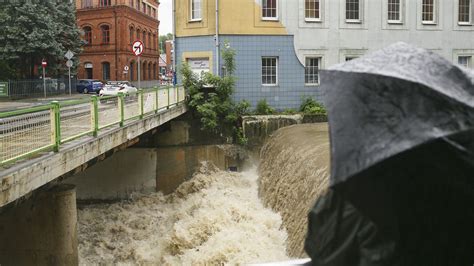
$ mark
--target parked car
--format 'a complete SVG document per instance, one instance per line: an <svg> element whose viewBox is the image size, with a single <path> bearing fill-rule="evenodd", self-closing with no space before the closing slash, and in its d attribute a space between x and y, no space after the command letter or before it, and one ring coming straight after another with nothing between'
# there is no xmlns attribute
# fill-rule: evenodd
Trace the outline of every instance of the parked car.
<svg viewBox="0 0 474 266"><path fill-rule="evenodd" d="M98 80L88 79L80 79L82 80L78 80L76 86L76 90L77 92L87 94L92 92L95 93L99 93L100 91L103 87L103 83Z"/></svg>
<svg viewBox="0 0 474 266"><path fill-rule="evenodd" d="M99 93L100 96L113 95L118 95L119 91L127 95L133 94L137 92L137 88L132 85L129 81L110 81L106 83L106 84L103 88Z"/></svg>

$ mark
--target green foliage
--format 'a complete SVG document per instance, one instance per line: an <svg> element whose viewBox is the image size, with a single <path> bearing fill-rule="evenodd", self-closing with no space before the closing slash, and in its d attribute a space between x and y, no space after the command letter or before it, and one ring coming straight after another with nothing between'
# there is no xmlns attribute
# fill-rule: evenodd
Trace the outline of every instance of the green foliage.
<svg viewBox="0 0 474 266"><path fill-rule="evenodd" d="M288 109L287 109L282 112L282 114L287 115L293 115L297 113L298 112L294 109L290 109L292 108Z"/></svg>
<svg viewBox="0 0 474 266"><path fill-rule="evenodd" d="M169 33L165 35L160 35L159 38L160 52L163 53L164 53L165 49L165 42L168 40L173 40L173 34L171 33Z"/></svg>
<svg viewBox="0 0 474 266"><path fill-rule="evenodd" d="M81 40L80 31L76 26L75 11L74 3L69 1L50 0L36 1L10 1L2 5L0 12L0 52L0 64L11 69L15 69L16 75L10 75L9 78L32 78L35 66L40 65L43 57L48 61L48 73L52 75L64 74L66 70L64 55L68 49L78 55L84 42ZM75 59L77 65L78 58L76 55Z"/></svg>
<svg viewBox="0 0 474 266"><path fill-rule="evenodd" d="M270 115L275 113L275 109L269 106L266 100L267 99L262 99L257 103L256 110L256 114L261 115Z"/></svg>
<svg viewBox="0 0 474 266"><path fill-rule="evenodd" d="M302 112L305 114L327 114L326 109L319 103L312 98L311 97L307 97L302 99L302 103L300 107L300 112Z"/></svg>
<svg viewBox="0 0 474 266"><path fill-rule="evenodd" d="M194 115L200 119L202 129L215 133L223 137L229 138L233 138L234 142L245 145L246 141L239 123L240 117L248 112L250 105L247 101L243 101L236 104L232 101L231 97L235 83L235 78L231 75L235 69L235 64L234 60L235 52L227 44L222 52L224 63L228 70L226 77L221 77L208 73L199 76L194 73L186 62L183 62L180 72L183 78L183 85L189 92L190 97L188 103Z"/></svg>

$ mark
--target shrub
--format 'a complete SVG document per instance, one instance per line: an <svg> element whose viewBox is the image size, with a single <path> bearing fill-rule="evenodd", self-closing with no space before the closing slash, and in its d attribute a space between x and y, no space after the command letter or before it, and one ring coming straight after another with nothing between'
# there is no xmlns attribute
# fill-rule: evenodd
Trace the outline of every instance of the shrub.
<svg viewBox="0 0 474 266"><path fill-rule="evenodd" d="M305 114L327 114L326 110L323 105L322 105L316 101L311 97L305 97L307 98L303 98L302 101L300 108L300 112L302 112Z"/></svg>
<svg viewBox="0 0 474 266"><path fill-rule="evenodd" d="M297 113L298 112L294 109L290 108L291 109L287 109L282 112L282 114L287 115L293 115Z"/></svg>
<svg viewBox="0 0 474 266"><path fill-rule="evenodd" d="M275 110L269 106L266 100L267 99L262 99L257 103L256 110L256 114L261 115L269 115L275 113Z"/></svg>

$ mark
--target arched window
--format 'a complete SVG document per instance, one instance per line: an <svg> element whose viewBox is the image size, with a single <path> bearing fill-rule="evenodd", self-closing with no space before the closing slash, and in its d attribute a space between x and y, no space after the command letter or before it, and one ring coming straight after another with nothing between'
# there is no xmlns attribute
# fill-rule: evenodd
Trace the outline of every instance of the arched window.
<svg viewBox="0 0 474 266"><path fill-rule="evenodd" d="M84 34L84 40L86 41L86 45L92 45L92 31L91 27L87 26L83 28Z"/></svg>
<svg viewBox="0 0 474 266"><path fill-rule="evenodd" d="M130 0L129 4L131 8L132 7L133 9L134 5L134 0Z"/></svg>
<svg viewBox="0 0 474 266"><path fill-rule="evenodd" d="M102 39L102 44L109 44L110 42L110 29L108 25L103 25L99 28L101 29Z"/></svg>
<svg viewBox="0 0 474 266"><path fill-rule="evenodd" d="M141 2L142 1L138 0L136 2L136 9L139 10L140 10Z"/></svg>
<svg viewBox="0 0 474 266"><path fill-rule="evenodd" d="M156 42L157 44L156 34L153 34L153 47L156 51L157 49L157 47Z"/></svg>
<svg viewBox="0 0 474 266"><path fill-rule="evenodd" d="M130 81L131 81L135 80L135 75L134 70L135 64L136 63L132 62L130 64Z"/></svg>
<svg viewBox="0 0 474 266"><path fill-rule="evenodd" d="M143 62L142 67L141 73L142 75L142 80L146 80L146 66L147 66L146 62Z"/></svg>
<svg viewBox="0 0 474 266"><path fill-rule="evenodd" d="M153 79L152 72L152 66L151 61L148 65L148 79L152 80Z"/></svg>
<svg viewBox="0 0 474 266"><path fill-rule="evenodd" d="M148 33L148 44L150 51L153 47L152 46L152 42L151 33Z"/></svg>
<svg viewBox="0 0 474 266"><path fill-rule="evenodd" d="M132 27L130 27L130 44L133 44L134 40L134 28Z"/></svg>
<svg viewBox="0 0 474 266"><path fill-rule="evenodd" d="M137 29L136 34L136 39L140 39L140 33L141 33L140 29Z"/></svg>
<svg viewBox="0 0 474 266"><path fill-rule="evenodd" d="M156 80L157 80L156 64L157 63L154 63L153 66L153 79Z"/></svg>
<svg viewBox="0 0 474 266"><path fill-rule="evenodd" d="M144 46L145 50L147 48L146 45L147 47L146 40L146 35L147 37L146 31L143 31L143 36L142 43L143 43L145 47Z"/></svg>
<svg viewBox="0 0 474 266"><path fill-rule="evenodd" d="M108 62L103 62L102 65L102 79L105 80L110 80L110 63Z"/></svg>

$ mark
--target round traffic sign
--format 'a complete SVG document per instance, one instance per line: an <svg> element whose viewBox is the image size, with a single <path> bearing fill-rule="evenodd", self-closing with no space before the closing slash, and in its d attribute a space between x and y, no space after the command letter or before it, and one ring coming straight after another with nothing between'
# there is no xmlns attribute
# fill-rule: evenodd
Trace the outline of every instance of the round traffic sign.
<svg viewBox="0 0 474 266"><path fill-rule="evenodd" d="M137 56L141 55L144 49L144 47L143 43L139 40L135 41L132 45L132 52Z"/></svg>
<svg viewBox="0 0 474 266"><path fill-rule="evenodd" d="M71 60L67 60L66 65L68 68L69 68L73 66L73 61Z"/></svg>
<svg viewBox="0 0 474 266"><path fill-rule="evenodd" d="M128 66L124 66L124 71L128 71L129 69L129 67Z"/></svg>

